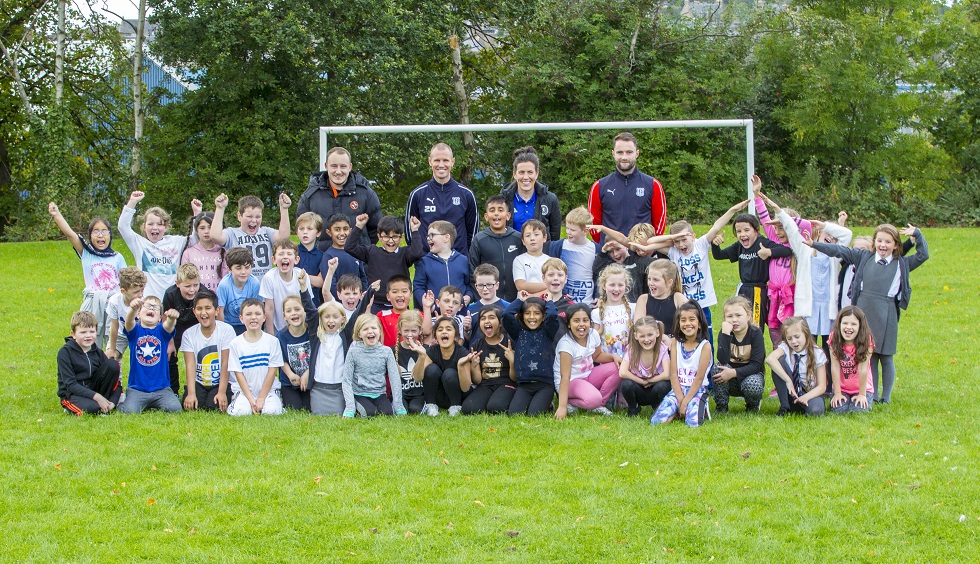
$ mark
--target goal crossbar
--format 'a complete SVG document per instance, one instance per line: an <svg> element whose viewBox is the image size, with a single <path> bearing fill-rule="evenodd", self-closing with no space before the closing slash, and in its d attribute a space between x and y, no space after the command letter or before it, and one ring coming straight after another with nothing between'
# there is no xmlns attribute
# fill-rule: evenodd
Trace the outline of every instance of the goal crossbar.
<svg viewBox="0 0 980 564"><path fill-rule="evenodd" d="M748 200L753 197L752 186L752 177L754 173L754 135L752 119L729 119L725 120L688 120L642 121L574 122L528 123L407 125L355 126L323 126L319 127L320 141L319 162L320 170L325 170L328 149L328 138L330 134L428 133L469 132L544 131L571 130L603 130L715 128L744 128L746 140L746 192ZM754 206L749 206L750 213L754 212Z"/></svg>

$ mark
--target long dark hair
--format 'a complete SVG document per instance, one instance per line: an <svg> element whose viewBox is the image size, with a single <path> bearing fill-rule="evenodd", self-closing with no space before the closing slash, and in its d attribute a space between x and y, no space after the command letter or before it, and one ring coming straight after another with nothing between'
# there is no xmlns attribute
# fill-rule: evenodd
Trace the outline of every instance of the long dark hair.
<svg viewBox="0 0 980 564"><path fill-rule="evenodd" d="M838 359L842 359L844 354L843 349L845 340L841 332L840 325L842 319L847 316L852 316L856 317L859 323L859 329L857 334L854 339L855 347L855 362L862 363L870 357L872 349L872 337L865 314L859 307L852 305L841 309L833 325L831 339L831 353Z"/></svg>
<svg viewBox="0 0 980 564"><path fill-rule="evenodd" d="M701 307L696 301L691 300L677 307L673 322L673 335L677 340L682 342L686 340L680 328L680 318L682 313L688 311L694 312L698 320L699 328L695 337L698 342L708 339L708 333L707 322Z"/></svg>
<svg viewBox="0 0 980 564"><path fill-rule="evenodd" d="M214 213L210 212L203 212L190 218L189 223L189 228L187 238L187 243L185 243L185 249L190 243L191 236L195 234L197 229L202 221L207 222L209 226L213 224L214 218ZM223 246L218 246L220 255L223 263L225 256L225 250ZM182 250L180 257L183 253Z"/></svg>

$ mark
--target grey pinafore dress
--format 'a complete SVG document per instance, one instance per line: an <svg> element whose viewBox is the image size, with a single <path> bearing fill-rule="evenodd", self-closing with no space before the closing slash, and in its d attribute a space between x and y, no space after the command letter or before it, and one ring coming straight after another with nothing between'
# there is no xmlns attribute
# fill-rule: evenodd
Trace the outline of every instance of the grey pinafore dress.
<svg viewBox="0 0 980 564"><path fill-rule="evenodd" d="M892 355L896 354L898 326L898 313L897 296L889 297L887 294L899 267L899 260L895 259L883 266L877 263L877 255L873 255L870 263L866 265L863 275L862 289L856 304L865 314L874 340L874 352L883 355Z"/></svg>

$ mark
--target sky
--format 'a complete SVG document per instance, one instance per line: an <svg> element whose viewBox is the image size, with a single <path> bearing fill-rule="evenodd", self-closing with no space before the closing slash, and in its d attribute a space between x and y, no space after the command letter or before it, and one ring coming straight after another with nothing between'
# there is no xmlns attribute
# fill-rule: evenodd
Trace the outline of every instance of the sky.
<svg viewBox="0 0 980 564"><path fill-rule="evenodd" d="M93 8L100 11L106 16L113 20L118 19L110 11L123 17L133 19L137 18L138 9L137 4L138 0L89 0ZM84 0L74 0L76 6L87 13L88 9Z"/></svg>

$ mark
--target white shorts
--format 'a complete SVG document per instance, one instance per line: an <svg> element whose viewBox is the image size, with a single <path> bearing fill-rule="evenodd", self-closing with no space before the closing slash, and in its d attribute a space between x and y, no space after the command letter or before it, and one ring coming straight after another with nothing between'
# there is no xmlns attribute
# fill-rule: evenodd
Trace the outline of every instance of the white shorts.
<svg viewBox="0 0 980 564"><path fill-rule="evenodd" d="M244 416L253 415L251 406L246 396L242 392L237 392L232 398L227 410L228 414L234 416ZM278 390L271 390L260 413L264 415L280 415L284 413L284 407Z"/></svg>

